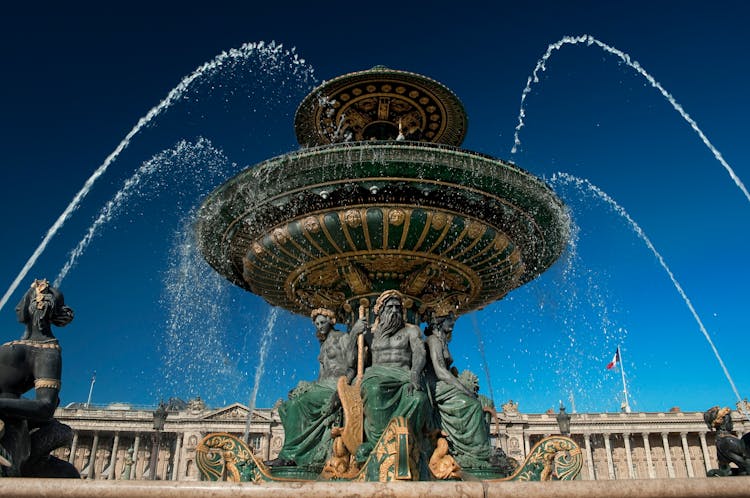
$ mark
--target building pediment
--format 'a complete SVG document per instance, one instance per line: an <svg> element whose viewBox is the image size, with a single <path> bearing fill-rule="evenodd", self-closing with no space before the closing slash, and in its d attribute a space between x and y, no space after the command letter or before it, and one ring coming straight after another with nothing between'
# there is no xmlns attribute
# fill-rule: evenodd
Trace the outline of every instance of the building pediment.
<svg viewBox="0 0 750 498"><path fill-rule="evenodd" d="M212 411L201 417L200 420L218 420L229 421L246 420L248 416L249 410L246 406L240 403L235 403L229 406ZM254 410L252 418L252 422L270 422L271 420L270 416Z"/></svg>

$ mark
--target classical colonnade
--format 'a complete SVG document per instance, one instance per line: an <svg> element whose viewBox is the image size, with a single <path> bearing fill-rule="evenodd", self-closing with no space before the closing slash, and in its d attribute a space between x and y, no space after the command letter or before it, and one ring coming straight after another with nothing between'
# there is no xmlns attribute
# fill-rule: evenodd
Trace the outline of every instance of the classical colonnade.
<svg viewBox="0 0 750 498"><path fill-rule="evenodd" d="M246 406L236 403L227 407L212 409L197 405L169 413L162 432L153 429L153 410L129 409L120 405L115 408L62 408L57 410L56 418L74 428L74 437L70 446L56 450L55 455L72 463L80 470L84 478L93 480L148 479L189 481L199 479L195 463L195 447L205 434L213 432L227 432L242 436L248 412ZM717 467L714 434L706 428L700 412L682 412L674 408L671 412L649 413L612 413L572 414L571 436L581 447L584 453L584 466L580 479L595 480L676 478L704 478L707 470ZM502 448L508 456L522 461L535 443L547 435L560 433L554 413L534 414L519 413L513 404L505 407L491 423L492 442ZM283 431L277 411L271 409L255 409L250 428L250 445L263 460L275 458L283 443ZM737 436L750 431L750 423L738 412L732 412ZM153 462L152 455L158 446L157 459Z"/></svg>

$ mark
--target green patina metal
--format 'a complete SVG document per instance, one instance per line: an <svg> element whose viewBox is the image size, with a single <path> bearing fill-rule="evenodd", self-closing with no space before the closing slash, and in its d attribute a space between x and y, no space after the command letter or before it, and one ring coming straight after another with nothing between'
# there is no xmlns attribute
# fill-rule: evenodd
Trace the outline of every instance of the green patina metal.
<svg viewBox="0 0 750 498"><path fill-rule="evenodd" d="M245 443L235 436L224 432L207 435L196 447L196 462L202 479L207 481L262 482L306 482L326 479L321 476L299 468L269 468L252 453ZM548 436L532 447L525 461L510 475L503 475L490 469L479 470L472 472L462 472L453 479L483 480L489 482L575 480L579 474L583 463L581 448L570 438L563 436ZM335 479L344 482L384 482L400 480L414 481L431 479L427 471L420 469L417 463L419 450L409 429L408 421L402 417L396 417L390 424L362 468L349 477Z"/></svg>
<svg viewBox="0 0 750 498"><path fill-rule="evenodd" d="M209 263L232 282L264 297L272 304L306 315L314 306L327 306L335 309L388 288L401 288L418 306L431 298L403 289L404 280L432 264L452 266L456 262L466 266L478 279L469 292L453 289L461 312L477 309L504 296L510 290L538 276L558 258L568 237L568 216L561 202L544 183L510 163L448 146L425 143L379 142L339 144L304 150L273 158L241 173L213 192L202 206L198 224L200 246ZM290 276L298 268L310 269L331 259L339 262L337 268L356 266L369 257L381 258L381 277L369 278L367 292L352 287L343 276L321 287L301 290L292 287ZM433 214L447 215L450 221L446 230L428 230ZM461 235L471 222L482 226L479 241ZM343 213L352 210L364 210L365 217L347 226ZM383 213L397 209L409 214L408 220L386 220ZM508 241L486 258L493 236ZM305 228L312 216L320 229ZM383 258L400 259L400 264L390 263ZM366 275L374 272L359 268Z"/></svg>

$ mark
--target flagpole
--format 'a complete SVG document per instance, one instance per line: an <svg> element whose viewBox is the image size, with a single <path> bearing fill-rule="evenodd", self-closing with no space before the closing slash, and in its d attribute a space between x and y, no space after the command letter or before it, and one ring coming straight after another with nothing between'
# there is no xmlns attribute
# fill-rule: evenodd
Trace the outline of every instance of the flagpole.
<svg viewBox="0 0 750 498"><path fill-rule="evenodd" d="M90 388L86 405L87 410L90 406L94 385L96 381L96 371L94 371L91 381Z"/></svg>
<svg viewBox="0 0 750 498"><path fill-rule="evenodd" d="M624 369L624 363L620 349L620 347L618 344L617 351L617 355L619 360L622 379L625 404L625 413L631 413L631 409L630 405Z"/></svg>

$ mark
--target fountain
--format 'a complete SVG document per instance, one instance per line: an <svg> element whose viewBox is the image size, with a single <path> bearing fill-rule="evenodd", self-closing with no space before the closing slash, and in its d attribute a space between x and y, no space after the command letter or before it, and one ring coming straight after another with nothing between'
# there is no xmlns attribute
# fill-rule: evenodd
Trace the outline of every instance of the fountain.
<svg viewBox="0 0 750 498"><path fill-rule="evenodd" d="M457 440L471 430L465 411L476 405L476 420L494 409L476 398L476 375L451 375L447 345L455 318L503 298L507 293L539 276L559 258L568 240L569 220L565 207L546 184L511 163L459 148L467 131L467 119L461 102L446 86L424 76L380 66L332 79L312 91L299 106L294 123L301 150L267 160L238 174L211 193L200 208L196 227L200 249L209 264L229 281L264 298L270 305L308 316L349 324L341 348L347 350L357 337L358 346L339 367L338 396L343 407L343 427L335 427L331 417L302 416L302 429L286 423L287 437L324 423L324 442L329 449L322 459L290 450L284 459L263 464L242 441L227 434L208 434L199 446L199 466L205 479L262 480L327 478L360 481L420 480L472 478L536 480L574 478L580 469L580 450L572 440L561 436L543 440L510 476L489 455L489 436L477 438L488 447L484 455L462 455ZM426 321L431 362L426 370L455 389L445 404L461 399L458 428L449 428L439 388L422 386L421 374L427 358L417 324ZM399 366L406 377L395 388L394 400L382 401L384 381L379 365ZM394 332L385 332L389 306L400 318ZM308 402L330 413L324 399ZM321 337L322 353L330 331ZM422 418L439 420L432 426ZM306 396L304 389L293 401Z"/></svg>
<svg viewBox="0 0 750 498"><path fill-rule="evenodd" d="M378 299L398 290L405 322L429 322L428 342L452 319L488 305L541 274L558 259L570 234L565 207L543 182L509 163L459 148L467 127L460 101L440 84L419 75L379 67L337 78L319 87L302 103L297 115L297 134L305 149L268 160L246 171L216 190L203 204L197 229L205 259L226 279L264 298L273 306L306 315L322 309L334 309L332 318L348 325L348 335L363 337L377 329ZM332 437L329 466L337 465L336 457L359 467L315 473L312 468L268 466L257 458L243 440L227 434L209 434L197 448L204 479L266 482L265 493L300 492L298 482L324 477L340 481L464 479L491 482L514 480L574 479L581 465L580 450L573 441L559 435L544 440L530 451L529 460L515 470L490 459L484 469L458 465L448 430L426 437L415 432L408 417L393 418L369 461L359 462ZM55 489L97 494L106 488L102 483L55 483ZM608 483L579 483L559 487L573 497L595 489L599 495ZM723 483L669 483L704 494L730 488ZM342 396L344 427L330 427L329 434L352 426L353 408ZM651 488L641 481L635 492L654 495L665 491L656 480ZM459 489L488 494L486 484L464 482ZM515 483L503 489L549 494L549 488L515 487ZM186 495L195 492L196 484L170 485ZM236 493L237 487L211 486L216 493ZM337 387L359 392L359 383L346 381ZM358 348L360 377L365 372L364 351ZM110 483L115 494L137 488ZM10 481L8 485L31 489L36 483ZM626 483L617 483L622 493L635 490ZM347 492L359 491L358 483L348 483ZM367 330L358 334L357 323L365 323ZM253 400L261 379L256 375ZM722 428L712 418L708 427ZM466 386L477 380L463 378ZM145 486L157 494L158 486Z"/></svg>

